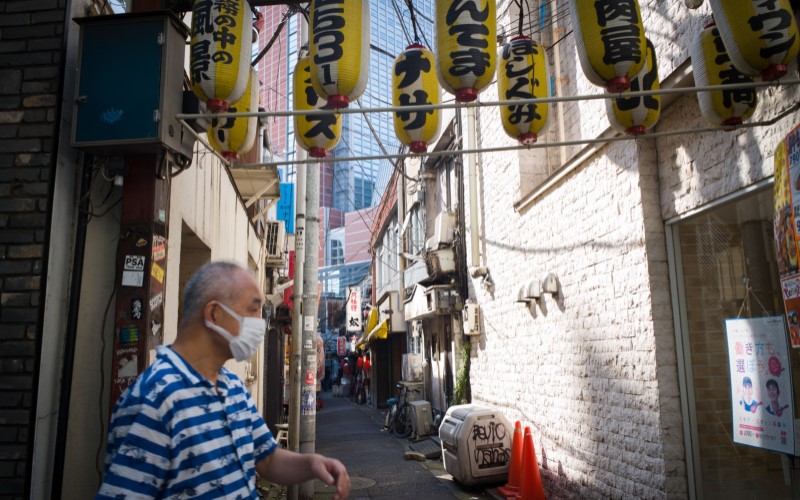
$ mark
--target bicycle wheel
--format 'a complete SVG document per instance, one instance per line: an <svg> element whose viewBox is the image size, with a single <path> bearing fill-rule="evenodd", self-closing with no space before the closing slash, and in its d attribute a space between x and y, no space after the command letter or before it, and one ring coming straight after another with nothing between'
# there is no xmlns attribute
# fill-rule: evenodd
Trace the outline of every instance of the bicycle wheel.
<svg viewBox="0 0 800 500"><path fill-rule="evenodd" d="M393 434L393 425L397 412L397 405L395 402L387 412L385 419L385 423L384 428L388 430Z"/></svg>
<svg viewBox="0 0 800 500"><path fill-rule="evenodd" d="M393 428L395 435L402 438L410 436L413 430L412 421L411 423L410 405L407 403L403 403L398 409Z"/></svg>

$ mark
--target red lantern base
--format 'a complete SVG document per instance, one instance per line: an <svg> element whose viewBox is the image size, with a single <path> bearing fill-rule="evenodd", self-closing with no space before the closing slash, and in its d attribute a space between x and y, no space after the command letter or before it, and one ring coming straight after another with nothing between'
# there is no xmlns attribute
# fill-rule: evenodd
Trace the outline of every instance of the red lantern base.
<svg viewBox="0 0 800 500"><path fill-rule="evenodd" d="M427 150L427 143L423 141L413 141L409 144L409 148L413 153L418 154L425 153Z"/></svg>
<svg viewBox="0 0 800 500"><path fill-rule="evenodd" d="M611 80L607 82L607 89L609 93L620 93L625 91L629 89L631 83L629 78L624 76L620 76Z"/></svg>
<svg viewBox="0 0 800 500"><path fill-rule="evenodd" d="M338 95L334 95L327 98L327 103L329 107L337 109L348 108L350 100L347 96Z"/></svg>
<svg viewBox="0 0 800 500"><path fill-rule="evenodd" d="M625 134L631 136L637 136L645 133L646 131L645 127L641 126L634 126L626 129Z"/></svg>
<svg viewBox="0 0 800 500"><path fill-rule="evenodd" d="M320 159L321 158L325 158L327 153L325 149L320 147L313 147L309 149L309 156Z"/></svg>
<svg viewBox="0 0 800 500"><path fill-rule="evenodd" d="M476 100L478 96L478 91L474 88L461 88L456 91L455 96L457 102L472 102Z"/></svg>
<svg viewBox="0 0 800 500"><path fill-rule="evenodd" d="M206 107L211 113L224 112L229 109L229 104L227 101L218 99L209 99L206 103Z"/></svg>
<svg viewBox="0 0 800 500"><path fill-rule="evenodd" d="M538 138L537 134L533 133L526 133L518 136L517 138L519 143L528 146L535 144L537 142Z"/></svg>
<svg viewBox="0 0 800 500"><path fill-rule="evenodd" d="M765 69L761 72L761 78L765 81L771 81L776 80L784 76L787 72L787 65L783 64L777 64L769 67Z"/></svg>
<svg viewBox="0 0 800 500"><path fill-rule="evenodd" d="M224 158L229 161L235 161L239 159L239 156L237 152L231 151L225 151L221 153Z"/></svg>

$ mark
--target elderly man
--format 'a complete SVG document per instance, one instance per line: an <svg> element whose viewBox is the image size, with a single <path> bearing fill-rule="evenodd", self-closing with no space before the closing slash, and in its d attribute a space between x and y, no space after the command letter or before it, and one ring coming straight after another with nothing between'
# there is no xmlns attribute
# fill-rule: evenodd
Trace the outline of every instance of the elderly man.
<svg viewBox="0 0 800 500"><path fill-rule="evenodd" d="M174 345L158 347L158 358L121 397L113 413L108 437L105 478L96 498L257 498L255 473L272 482L285 485L295 484L316 478L337 488L334 498L347 498L351 487L347 471L340 461L315 454L300 454L279 448L239 378L222 366L229 359L244 360L253 355L263 339L266 325L261 316L264 295L251 273L236 263L214 262L202 266L188 282L184 292L183 315Z"/></svg>

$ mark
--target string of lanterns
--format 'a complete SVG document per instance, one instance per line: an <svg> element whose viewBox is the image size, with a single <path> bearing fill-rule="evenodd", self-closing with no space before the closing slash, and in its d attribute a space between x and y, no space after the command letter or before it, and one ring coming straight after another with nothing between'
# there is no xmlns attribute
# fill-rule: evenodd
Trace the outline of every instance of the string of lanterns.
<svg viewBox="0 0 800 500"><path fill-rule="evenodd" d="M412 4L408 1L416 39L394 61L392 80L393 121L396 137L414 153L422 154L439 136L441 126L438 108L406 110L402 107L440 104L440 87L461 103L473 102L497 75L499 97L504 100L528 99L528 103L500 105L500 118L506 134L523 144L534 144L547 123L548 105L529 101L551 95L544 46L522 33L522 2L517 2L520 8L520 33L496 51L496 0L437 0L435 5L436 42L435 53L418 42ZM568 0L581 67L588 81L612 93L605 108L612 128L633 136L647 132L658 122L661 109L660 95L626 97L625 92L660 89L655 48L646 36L638 0ZM789 62L796 58L800 47L797 25L788 0L745 2L738 0L709 0L717 25L709 24L696 38L690 50L696 84L700 87L751 81L753 76L772 81L784 75ZM369 0L311 0L309 15L310 35L308 56L298 60L293 81L295 110L342 109L364 92L368 78L370 43ZM249 69L251 20L246 0L195 0L193 11L190 70L192 89L211 112L258 108L251 96L259 84ZM709 123L721 127L740 124L755 112L756 90L752 89L698 91L701 113ZM325 158L341 137L341 114L295 115L296 142L314 158ZM233 155L252 147L249 130L240 134L239 129L257 128L258 120L242 120L234 126L230 121L211 124L212 146Z"/></svg>

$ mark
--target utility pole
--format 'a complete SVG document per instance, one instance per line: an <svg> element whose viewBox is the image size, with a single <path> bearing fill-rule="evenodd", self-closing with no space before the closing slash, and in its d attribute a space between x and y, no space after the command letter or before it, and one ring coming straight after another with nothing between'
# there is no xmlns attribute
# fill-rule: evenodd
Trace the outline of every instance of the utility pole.
<svg viewBox="0 0 800 500"><path fill-rule="evenodd" d="M303 299L304 305L303 318L302 371L303 379L301 389L300 434L300 453L314 453L316 436L316 391L317 359L316 337L318 314L318 294L319 220L320 163L316 165L309 165L306 180L306 243L305 262L303 278L304 282ZM300 485L300 499L309 500L314 498L313 480Z"/></svg>
<svg viewBox="0 0 800 500"><path fill-rule="evenodd" d="M297 166L296 186L295 265L292 325L292 349L290 381L289 436L289 450L304 453L313 453L315 449L316 380L316 354L314 333L316 328L319 239L319 169L311 168L312 173L308 177L309 166L300 162ZM288 487L288 499L293 500L313 498L313 480L299 485ZM308 44L308 24L301 16L300 25L301 46ZM301 148L297 148L297 160L305 160L308 154Z"/></svg>

